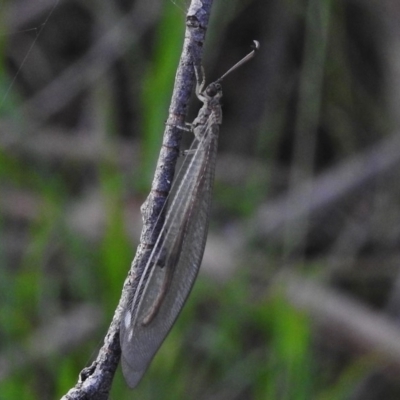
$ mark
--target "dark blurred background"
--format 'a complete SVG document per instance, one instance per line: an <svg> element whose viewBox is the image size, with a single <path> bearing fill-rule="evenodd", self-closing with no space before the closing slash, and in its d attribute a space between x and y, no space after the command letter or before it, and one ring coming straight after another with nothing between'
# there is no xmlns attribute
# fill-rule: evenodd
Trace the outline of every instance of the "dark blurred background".
<svg viewBox="0 0 400 400"><path fill-rule="evenodd" d="M204 52L204 65L208 81L213 81L249 51L253 38L262 43L257 58L224 80L224 120L221 131L211 228L200 277L180 318L135 393L128 390L118 370L110 398L175 399L351 399L355 400L398 399L400 395L400 283L399 276L400 246L400 116L400 3L395 1L327 0L215 0ZM0 399L52 399L61 397L76 381L80 370L94 358L110 322L139 239L141 226L140 207L148 194L160 145L182 44L188 0L96 0L3 0L0 4L0 350ZM196 115L201 103L193 96L189 121ZM187 135L184 147L193 139Z"/></svg>

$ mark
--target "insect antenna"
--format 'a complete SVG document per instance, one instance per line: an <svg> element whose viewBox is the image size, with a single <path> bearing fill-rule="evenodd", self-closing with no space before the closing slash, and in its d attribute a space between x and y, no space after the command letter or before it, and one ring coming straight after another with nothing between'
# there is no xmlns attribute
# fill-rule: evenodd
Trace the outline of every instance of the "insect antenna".
<svg viewBox="0 0 400 400"><path fill-rule="evenodd" d="M256 40L253 40L253 44L252 46L253 50L242 59L239 61L234 65L218 79L217 78L216 82L219 82L223 80L226 76L232 72L237 69L245 63L247 62L255 56L256 51L258 51L260 47L260 43Z"/></svg>

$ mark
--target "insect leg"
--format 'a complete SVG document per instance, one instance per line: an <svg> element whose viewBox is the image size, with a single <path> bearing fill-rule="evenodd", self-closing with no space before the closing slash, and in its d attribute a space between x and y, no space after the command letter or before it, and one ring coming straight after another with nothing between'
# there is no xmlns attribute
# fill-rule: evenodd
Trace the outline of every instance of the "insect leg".
<svg viewBox="0 0 400 400"><path fill-rule="evenodd" d="M200 72L199 74L199 67L194 65L194 69L196 78L196 95L200 101L204 102L205 98L202 94L205 84L205 72L203 66L200 67L201 74Z"/></svg>

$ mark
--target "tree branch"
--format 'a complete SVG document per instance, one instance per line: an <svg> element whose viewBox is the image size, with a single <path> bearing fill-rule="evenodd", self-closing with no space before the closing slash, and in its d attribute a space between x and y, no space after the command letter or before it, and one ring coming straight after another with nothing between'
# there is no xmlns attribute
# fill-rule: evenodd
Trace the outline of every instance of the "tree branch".
<svg viewBox="0 0 400 400"><path fill-rule="evenodd" d="M128 277L125 281L119 305L118 305L104 342L96 360L91 367L83 369L78 382L61 400L81 400L85 399L106 400L111 387L112 381L120 359L121 352L119 338L119 329L122 313L135 289L135 278L139 275L146 263L149 252L149 246L155 243L163 218L158 218L161 214L173 181L176 161L179 153L179 147L181 139L181 131L178 127L183 125L185 121L190 97L194 84L195 79L193 65L201 65L202 52L213 0L192 0L186 18L186 28L183 49L178 68L162 146L150 194L142 208L143 226L140 243Z"/></svg>

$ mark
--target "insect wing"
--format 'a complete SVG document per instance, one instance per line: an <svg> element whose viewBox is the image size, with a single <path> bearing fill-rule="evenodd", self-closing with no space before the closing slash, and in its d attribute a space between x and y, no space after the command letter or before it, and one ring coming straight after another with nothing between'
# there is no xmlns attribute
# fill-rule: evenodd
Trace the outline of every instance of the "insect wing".
<svg viewBox="0 0 400 400"><path fill-rule="evenodd" d="M127 310L121 326L122 367L127 384L132 388L137 385L177 318L188 296L196 278L203 256L207 236L212 187L214 176L217 149L218 125L206 127L213 132L201 141L168 212L160 238L163 242L160 250L154 253L146 268L151 268L151 272L148 277L139 303L135 309ZM164 257L165 253L165 265L159 265L153 260L160 258L162 264ZM157 297L164 291L160 304L157 304ZM168 279L168 288L162 288ZM132 307L137 303L134 298ZM145 269L143 276L147 275ZM149 317L150 321L145 322Z"/></svg>

